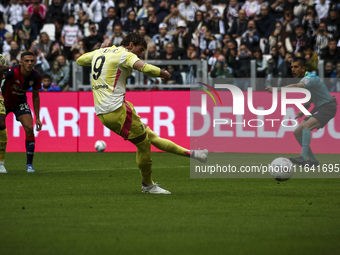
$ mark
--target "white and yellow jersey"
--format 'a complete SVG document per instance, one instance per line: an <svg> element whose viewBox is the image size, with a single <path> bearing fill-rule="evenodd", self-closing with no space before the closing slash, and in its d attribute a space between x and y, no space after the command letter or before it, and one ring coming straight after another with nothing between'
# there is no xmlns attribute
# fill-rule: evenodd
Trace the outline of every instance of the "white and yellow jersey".
<svg viewBox="0 0 340 255"><path fill-rule="evenodd" d="M126 91L126 80L133 68L133 65L140 59L135 55L123 47L111 46L113 47L99 49L82 55L82 56L77 59L77 64L82 66L91 65L92 72L91 75L91 80L95 106L95 110L97 115L111 112L119 108L123 103Z"/></svg>

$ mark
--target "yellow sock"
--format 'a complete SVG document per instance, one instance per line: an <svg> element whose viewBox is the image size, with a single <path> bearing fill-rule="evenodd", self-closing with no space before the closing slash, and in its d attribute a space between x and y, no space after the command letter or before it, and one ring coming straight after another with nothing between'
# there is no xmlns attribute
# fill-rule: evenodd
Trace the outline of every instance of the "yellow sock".
<svg viewBox="0 0 340 255"><path fill-rule="evenodd" d="M137 164L140 170L140 171L144 184L149 185L153 184L152 178L151 173L152 175L152 169L151 150L151 146L147 136L146 137L141 143L135 144L137 148L136 158Z"/></svg>
<svg viewBox="0 0 340 255"><path fill-rule="evenodd" d="M3 129L5 130L0 130L0 161L4 161L5 157L7 142L7 129Z"/></svg>
<svg viewBox="0 0 340 255"><path fill-rule="evenodd" d="M147 126L146 130L149 139L152 145L161 150L179 155L186 156L190 156L190 150L187 149L182 147L167 139L162 138L160 137L148 127Z"/></svg>

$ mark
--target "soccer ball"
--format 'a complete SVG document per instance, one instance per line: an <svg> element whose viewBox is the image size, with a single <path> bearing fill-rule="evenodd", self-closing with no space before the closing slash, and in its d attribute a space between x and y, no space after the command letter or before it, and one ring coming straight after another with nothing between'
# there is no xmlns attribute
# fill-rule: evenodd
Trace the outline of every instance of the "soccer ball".
<svg viewBox="0 0 340 255"><path fill-rule="evenodd" d="M6 65L6 61L5 57L1 54L0 55L0 64L2 65Z"/></svg>
<svg viewBox="0 0 340 255"><path fill-rule="evenodd" d="M269 171L272 177L277 180L280 181L284 181L289 179L293 174L293 164L289 159L281 157L274 159L271 163Z"/></svg>
<svg viewBox="0 0 340 255"><path fill-rule="evenodd" d="M99 140L95 142L95 148L97 151L98 152L103 152L106 148L106 143L104 141L100 140Z"/></svg>

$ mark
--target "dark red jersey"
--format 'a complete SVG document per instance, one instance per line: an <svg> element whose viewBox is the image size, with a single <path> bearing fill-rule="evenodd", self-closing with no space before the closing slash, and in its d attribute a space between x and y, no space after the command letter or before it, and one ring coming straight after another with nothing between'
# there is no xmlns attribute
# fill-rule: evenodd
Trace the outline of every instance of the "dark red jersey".
<svg viewBox="0 0 340 255"><path fill-rule="evenodd" d="M27 103L27 98L26 93L32 86L34 90L39 90L41 87L41 75L37 70L33 69L29 76L25 77L21 76L20 69L21 65L11 67L9 71L5 75L5 80L4 84L2 88L2 93L5 102L5 106L12 107L18 106L18 105L23 103Z"/></svg>

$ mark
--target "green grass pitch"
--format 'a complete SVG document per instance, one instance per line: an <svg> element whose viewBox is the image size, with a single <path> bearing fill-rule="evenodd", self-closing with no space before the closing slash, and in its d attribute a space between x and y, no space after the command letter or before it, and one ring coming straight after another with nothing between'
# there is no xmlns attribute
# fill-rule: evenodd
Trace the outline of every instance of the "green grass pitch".
<svg viewBox="0 0 340 255"><path fill-rule="evenodd" d="M191 179L189 169L190 163L188 158L162 153L153 153L153 177L161 186L171 191L172 195L158 195L142 194L140 190L140 177L136 166L134 153L36 153L35 160L36 173L28 174L25 170L25 153L7 153L6 158L6 167L9 173L0 175L0 255L33 254L173 254L340 254L340 179L291 179L285 182L278 182L272 179ZM227 160L236 165L248 160L254 163L268 162L279 154L229 154ZM339 155L317 155L321 162L334 162L339 159Z"/></svg>

